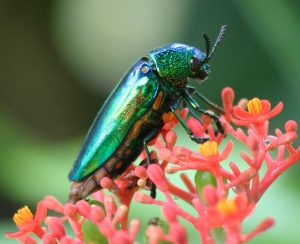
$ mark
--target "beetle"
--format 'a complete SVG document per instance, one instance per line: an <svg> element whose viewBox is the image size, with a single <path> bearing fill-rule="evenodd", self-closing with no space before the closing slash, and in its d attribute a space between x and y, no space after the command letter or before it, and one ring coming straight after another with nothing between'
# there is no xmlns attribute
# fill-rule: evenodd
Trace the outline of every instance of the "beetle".
<svg viewBox="0 0 300 244"><path fill-rule="evenodd" d="M215 121L219 132L224 133L218 116L202 109L191 95L196 95L209 105L220 112L223 110L208 100L194 88L187 85L189 77L203 82L207 77L210 71L208 62L213 55L228 26L223 25L212 49L208 35L203 34L206 45L206 54L194 47L178 43L169 44L155 49L149 52L147 57L142 57L133 64L119 82L106 101L96 117L85 139L69 175L69 179L72 183L68 202L74 202L84 198L97 190L101 189L100 180L106 176L115 178L124 172L145 149L148 166L151 162L150 154L146 143L157 136L164 124L163 117L164 113L172 112L179 121L192 140L198 143L203 143L209 138L200 138L194 135L177 113L176 110L182 101L196 111L209 116ZM151 195L155 198L155 191L151 189Z"/></svg>

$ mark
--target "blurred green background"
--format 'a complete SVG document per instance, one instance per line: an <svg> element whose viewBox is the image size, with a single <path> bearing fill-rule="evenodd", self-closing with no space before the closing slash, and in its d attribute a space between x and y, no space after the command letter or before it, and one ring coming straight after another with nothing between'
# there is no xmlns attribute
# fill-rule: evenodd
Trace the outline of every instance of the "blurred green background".
<svg viewBox="0 0 300 244"><path fill-rule="evenodd" d="M0 5L0 137L1 146L0 161L1 165L0 176L0 242L14 243L3 238L3 232L16 230L11 219L16 210L26 204L34 211L36 203L48 195L53 195L65 203L70 185L67 176L86 133L99 109L116 83L133 62L153 48L172 42L179 42L205 49L202 33L206 32L214 42L221 25L228 24L229 28L214 57L210 62L212 73L209 80L201 85L191 82L204 94L213 101L220 103L220 94L223 87L230 86L235 90L237 102L241 97L269 99L274 107L280 101L284 102L284 111L277 117L271 121L271 131L278 127L283 130L284 122L290 119L300 121L299 97L300 85L300 28L299 1L245 0L178 1L174 0L133 1L29 1L1 0ZM255 213L246 223L245 230L249 231L265 217L274 216L277 224L270 230L256 238L251 243L270 241L274 243L297 243L300 239L297 232L300 228L299 219L299 166L295 165L280 177L257 206ZM145 219L158 215L158 208L153 208ZM190 231L191 243L196 243L197 236ZM142 216L145 210L137 210Z"/></svg>

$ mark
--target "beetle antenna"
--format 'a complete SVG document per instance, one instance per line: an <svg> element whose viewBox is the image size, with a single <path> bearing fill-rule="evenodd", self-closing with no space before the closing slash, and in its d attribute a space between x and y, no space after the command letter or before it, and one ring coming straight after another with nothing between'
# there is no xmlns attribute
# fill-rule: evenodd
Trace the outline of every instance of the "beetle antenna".
<svg viewBox="0 0 300 244"><path fill-rule="evenodd" d="M203 33L203 38L205 39L206 47L206 57L208 57L211 49L211 42L207 34L205 33Z"/></svg>
<svg viewBox="0 0 300 244"><path fill-rule="evenodd" d="M227 25L224 25L222 26L216 41L212 50L210 54L208 56L207 54L206 61L207 61L211 59L218 45L223 38L225 33L227 29ZM207 42L206 38L204 37L206 41Z"/></svg>

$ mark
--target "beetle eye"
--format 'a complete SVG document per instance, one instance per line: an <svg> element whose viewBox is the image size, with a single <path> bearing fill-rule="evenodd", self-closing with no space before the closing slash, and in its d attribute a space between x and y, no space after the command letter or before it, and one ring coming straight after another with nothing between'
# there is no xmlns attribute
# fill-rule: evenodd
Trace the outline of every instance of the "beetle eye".
<svg viewBox="0 0 300 244"><path fill-rule="evenodd" d="M192 72L197 72L199 68L201 62L199 58L197 56L193 56L191 59L190 68Z"/></svg>

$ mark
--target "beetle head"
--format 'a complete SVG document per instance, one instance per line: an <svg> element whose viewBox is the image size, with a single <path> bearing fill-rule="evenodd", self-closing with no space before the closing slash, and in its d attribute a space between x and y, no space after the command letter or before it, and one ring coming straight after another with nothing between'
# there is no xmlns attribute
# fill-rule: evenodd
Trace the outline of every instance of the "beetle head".
<svg viewBox="0 0 300 244"><path fill-rule="evenodd" d="M207 55L194 47L189 47L188 50L188 57L190 64L190 73L189 77L197 80L201 82L205 80L210 72L209 65L206 59Z"/></svg>
<svg viewBox="0 0 300 244"><path fill-rule="evenodd" d="M210 72L208 61L211 59L216 49L216 48L222 39L225 33L227 26L228 25L223 25L225 26L222 26L216 41L213 48L211 50L211 43L209 38L206 34L202 34L205 40L206 46L206 54L205 54L196 48L194 47L189 47L188 50L188 57L190 61L190 75L189 77L196 79L200 81L203 81L209 77L207 77Z"/></svg>

